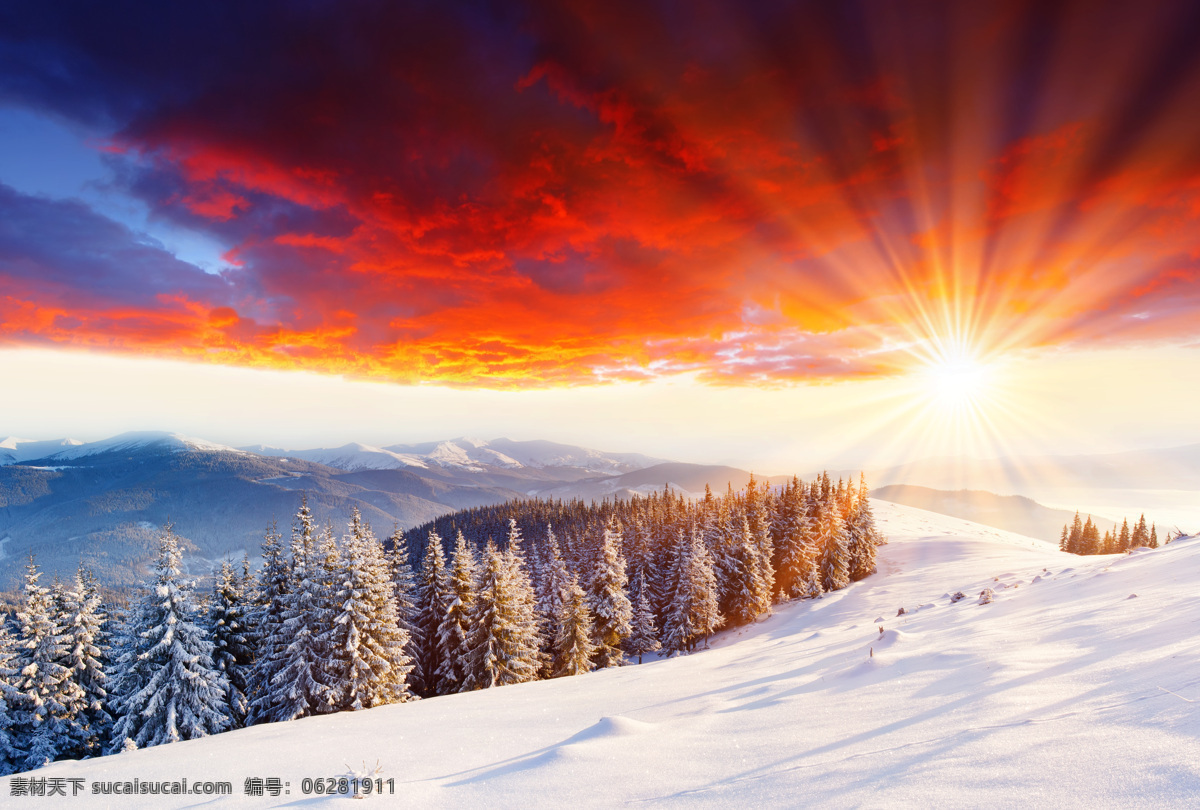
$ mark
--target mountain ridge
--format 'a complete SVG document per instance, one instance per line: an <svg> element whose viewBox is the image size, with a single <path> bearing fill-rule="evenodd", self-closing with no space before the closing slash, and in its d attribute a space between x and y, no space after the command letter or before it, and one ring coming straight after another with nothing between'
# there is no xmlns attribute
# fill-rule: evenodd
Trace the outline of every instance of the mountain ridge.
<svg viewBox="0 0 1200 810"><path fill-rule="evenodd" d="M191 562L200 571L226 556L257 555L263 533L273 521L286 527L305 495L317 519L340 532L356 508L381 537L460 509L493 504L525 496L530 489L580 480L601 470L624 469L655 460L638 454L611 454L547 442L460 440L433 443L429 450L442 453L424 466L381 464L387 457L376 453L374 466L343 458L341 468L296 455L272 456L166 431L133 431L93 442L7 440L0 476L0 587L14 587L24 561L33 553L50 576L69 576L81 561L95 570L109 585L126 585L142 581L162 526L172 521ZM510 450L535 466L528 466L502 452ZM352 450L395 452L354 444Z"/></svg>

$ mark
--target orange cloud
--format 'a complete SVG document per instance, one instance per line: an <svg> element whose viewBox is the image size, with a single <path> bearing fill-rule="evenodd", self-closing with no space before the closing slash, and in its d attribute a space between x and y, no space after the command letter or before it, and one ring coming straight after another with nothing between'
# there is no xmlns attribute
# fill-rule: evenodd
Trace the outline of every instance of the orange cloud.
<svg viewBox="0 0 1200 810"><path fill-rule="evenodd" d="M895 374L901 347L953 334L993 350L1121 340L1187 341L1183 313L1197 297L1200 232L1200 57L1181 31L1193 20L1186 4L1168 4L1154 21L1132 8L1069 4L1056 22L1034 4L934 2L929 13L901 14L889 6L698 3L685 20L656 3L522 3L520 21L476 18L470 9L352 10L334 19L309 9L259 27L228 67L191 68L182 52L168 93L131 67L138 53L93 53L88 43L62 43L63 54L100 67L90 100L124 122L104 138L125 188L174 225L201 231L227 248L225 272L204 274L93 213L9 194L0 205L30 228L0 245L0 277L12 291L2 304L7 341L94 346L264 367L298 368L405 382L524 387L693 373L716 384L774 384ZM84 101L65 100L65 115L91 113Z"/></svg>

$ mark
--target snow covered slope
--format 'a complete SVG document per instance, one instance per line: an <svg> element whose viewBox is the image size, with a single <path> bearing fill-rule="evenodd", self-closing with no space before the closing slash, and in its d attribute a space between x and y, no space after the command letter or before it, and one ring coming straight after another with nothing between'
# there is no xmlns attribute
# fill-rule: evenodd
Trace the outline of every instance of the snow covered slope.
<svg viewBox="0 0 1200 810"><path fill-rule="evenodd" d="M301 795L302 778L343 774L379 763L382 777L395 779L396 797L369 806L463 807L661 805L858 807L1015 806L1120 807L1193 805L1200 790L1200 673L1196 668L1200 614L1200 539L1185 539L1159 550L1112 557L1071 557L1040 541L894 504L874 502L877 519L892 543L881 549L879 574L819 600L780 606L772 617L718 636L707 652L582 676L268 726L86 762L54 764L36 775L86 780L178 779L231 781L238 806L268 807L332 801ZM38 805L156 807L221 804L209 796L68 798ZM250 799L241 795L247 777L278 777L289 783L290 795ZM978 604L985 587L996 594L991 604ZM968 597L951 604L956 590Z"/></svg>
<svg viewBox="0 0 1200 810"><path fill-rule="evenodd" d="M410 468L428 468L426 462L418 456L394 453L388 450L358 443L352 443L336 448L329 448L293 451L261 445L239 448L260 455L301 459L348 471L403 469Z"/></svg>
<svg viewBox="0 0 1200 810"><path fill-rule="evenodd" d="M22 463L29 460L42 458L82 444L82 442L72 439L50 440L34 440L9 437L0 441L0 466Z"/></svg>

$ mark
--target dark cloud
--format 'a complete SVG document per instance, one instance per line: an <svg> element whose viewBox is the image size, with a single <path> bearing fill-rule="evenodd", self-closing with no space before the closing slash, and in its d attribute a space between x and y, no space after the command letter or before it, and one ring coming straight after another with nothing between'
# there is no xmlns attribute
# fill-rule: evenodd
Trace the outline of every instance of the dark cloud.
<svg viewBox="0 0 1200 810"><path fill-rule="evenodd" d="M229 282L175 258L166 248L99 214L80 201L61 201L26 195L0 183L0 273L7 289L54 290L60 303L85 310L100 303L130 307L154 307L162 294L210 301L228 299L234 292Z"/></svg>

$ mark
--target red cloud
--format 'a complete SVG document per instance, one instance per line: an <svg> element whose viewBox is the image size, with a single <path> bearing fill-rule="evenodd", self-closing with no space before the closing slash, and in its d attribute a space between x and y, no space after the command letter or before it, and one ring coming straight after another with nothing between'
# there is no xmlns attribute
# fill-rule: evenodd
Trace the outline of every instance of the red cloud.
<svg viewBox="0 0 1200 810"><path fill-rule="evenodd" d="M648 3L524 4L513 19L458 8L309 10L246 23L247 40L223 63L188 58L186 36L165 90L149 80L120 46L75 56L105 73L91 102L125 115L119 132L105 132L128 188L164 216L226 243L231 270L213 277L140 244L136 272L121 269L137 237L12 195L4 204L45 225L43 242L15 237L0 246L5 341L92 345L259 366L296 367L402 381L501 386L551 385L690 372L717 383L767 383L896 373L895 345L956 331L989 348L1132 339L1186 340L1178 302L1195 302L1200 206L1199 60L1186 37L1164 35L1192 23L1187 5L1167 6L1154 22L1119 4L1104 16L1080 4L1055 25L1004 3L932 3L930 12L899 15L879 4L760 4L739 8L700 2L685 19ZM1104 88L1091 79L1107 53L1135 78ZM87 264L70 245L87 245Z"/></svg>

